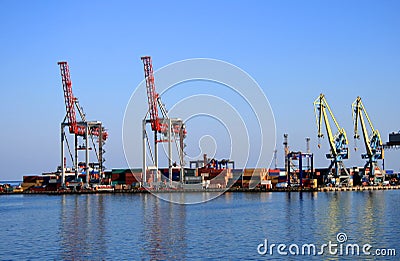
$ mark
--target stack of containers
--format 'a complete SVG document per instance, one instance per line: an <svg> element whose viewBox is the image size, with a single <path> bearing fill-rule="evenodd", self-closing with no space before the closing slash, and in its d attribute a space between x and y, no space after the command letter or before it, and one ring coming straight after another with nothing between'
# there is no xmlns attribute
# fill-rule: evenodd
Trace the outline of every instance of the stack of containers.
<svg viewBox="0 0 400 261"><path fill-rule="evenodd" d="M264 168L256 168L258 169L252 168L248 168L250 169L245 169L243 175L243 188L255 187L261 184L261 180L267 176L268 174L267 170Z"/></svg>
<svg viewBox="0 0 400 261"><path fill-rule="evenodd" d="M231 178L229 178L227 186L230 187L242 187L242 179L244 171L243 169L232 169L231 172Z"/></svg>
<svg viewBox="0 0 400 261"><path fill-rule="evenodd" d="M37 180L38 178L38 176L23 176L23 181L21 185L24 191L25 190L26 190L30 188L31 187L38 186Z"/></svg>
<svg viewBox="0 0 400 261"><path fill-rule="evenodd" d="M198 176L197 169L192 169L186 168L184 169L185 177L191 177Z"/></svg>
<svg viewBox="0 0 400 261"><path fill-rule="evenodd" d="M281 171L278 178L278 183L287 182L287 175L286 171Z"/></svg>
<svg viewBox="0 0 400 261"><path fill-rule="evenodd" d="M133 176L136 181L133 181L137 184L134 184L132 183L133 186L140 186L140 184L141 184L143 180L142 173L142 169L134 169L132 172L132 174Z"/></svg>
<svg viewBox="0 0 400 261"><path fill-rule="evenodd" d="M115 186L116 185L120 185L125 184L125 175L126 169L112 169L111 178L111 184Z"/></svg>
<svg viewBox="0 0 400 261"><path fill-rule="evenodd" d="M210 177L214 176L211 180L210 178L210 183L209 188L226 188L227 186L228 181L232 178L232 173L231 169L222 169L222 172L220 168L218 171L214 171L216 170L212 171L216 173L220 172L215 177L214 174L209 175L212 176Z"/></svg>
<svg viewBox="0 0 400 261"><path fill-rule="evenodd" d="M204 183L209 188L226 188L227 182L227 173L226 169L218 169L206 168L202 168L198 170L199 175L203 177Z"/></svg>
<svg viewBox="0 0 400 261"><path fill-rule="evenodd" d="M113 169L111 175L111 184L114 185L131 185L136 186L136 183L138 183L142 182L142 170L140 169Z"/></svg>
<svg viewBox="0 0 400 261"><path fill-rule="evenodd" d="M249 188L250 181L252 177L255 170L256 169L253 168L249 169L244 169L242 181L242 187L245 188Z"/></svg>
<svg viewBox="0 0 400 261"><path fill-rule="evenodd" d="M125 184L133 186L135 186L142 181L142 169L136 168L138 169L129 169L129 170L125 175Z"/></svg>
<svg viewBox="0 0 400 261"><path fill-rule="evenodd" d="M172 181L180 181L180 169L174 169L173 167L172 172ZM162 175L167 179L169 179L169 169L167 168L163 168L165 169L160 169Z"/></svg>
<svg viewBox="0 0 400 261"><path fill-rule="evenodd" d="M197 169L193 169L185 168L184 171L185 180L185 184L199 184L203 183L203 178L202 176L198 176Z"/></svg>
<svg viewBox="0 0 400 261"><path fill-rule="evenodd" d="M56 175L49 175L49 179L48 184L47 186L48 190L55 191L61 186L61 177Z"/></svg>
<svg viewBox="0 0 400 261"><path fill-rule="evenodd" d="M261 180L263 180L267 178L268 174L268 172L266 168L259 168L258 170L257 168L250 183L251 188L252 187L259 186L261 185Z"/></svg>
<svg viewBox="0 0 400 261"><path fill-rule="evenodd" d="M279 181L279 177L281 173L282 172L278 169L269 169L268 174L268 180L272 181L271 182L272 187L275 187L276 185Z"/></svg>

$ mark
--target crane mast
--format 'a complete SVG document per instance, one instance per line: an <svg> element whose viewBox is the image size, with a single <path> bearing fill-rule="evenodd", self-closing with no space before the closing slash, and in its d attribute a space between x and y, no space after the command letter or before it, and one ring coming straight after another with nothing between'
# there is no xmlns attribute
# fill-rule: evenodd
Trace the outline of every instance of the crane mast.
<svg viewBox="0 0 400 261"><path fill-rule="evenodd" d="M320 94L314 102L314 109L318 131L317 135L319 139L324 137L323 130L323 126L324 124L327 136L330 147L330 153L325 156L332 161L329 167L329 171L334 166L336 171L332 174L335 178L339 178L339 183L344 183L348 182L349 176L348 172L343 163L343 159L348 159L349 155L348 148L348 142L346 133L344 129L340 127L326 99L324 94ZM335 125L337 130L335 134L333 134L328 115L330 116ZM319 141L318 147L320 147L320 143Z"/></svg>
<svg viewBox="0 0 400 261"><path fill-rule="evenodd" d="M380 172L380 168L377 164L377 159L384 159L384 151L379 131L375 129L369 116L362 101L361 97L357 97L355 101L352 104L352 114L354 126L354 140L360 139L359 130L360 125L363 136L364 144L366 149L366 153L361 155L363 159L368 159L366 164L364 168L364 173L367 166L370 168L370 176L374 177L378 174L375 170L377 167ZM366 124L364 117L366 118L371 131L369 135ZM357 147L354 148L357 149Z"/></svg>

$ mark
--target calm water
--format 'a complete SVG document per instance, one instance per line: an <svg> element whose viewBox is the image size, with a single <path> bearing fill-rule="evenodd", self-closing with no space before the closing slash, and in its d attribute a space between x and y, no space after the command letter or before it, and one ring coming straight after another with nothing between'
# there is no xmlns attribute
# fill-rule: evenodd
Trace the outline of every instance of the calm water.
<svg viewBox="0 0 400 261"><path fill-rule="evenodd" d="M191 205L182 205L166 202L150 194L80 195L49 196L45 195L14 195L0 196L1 237L0 244L0 260L177 260L200 259L219 260L250 260L285 259L276 253L261 255L257 252L257 246L267 239L269 244L312 244L321 245L330 241L337 243L336 235L340 232L346 233L349 243L370 244L374 248L395 248L400 256L400 230L399 226L400 208L398 202L400 191L375 191L369 192L295 193L228 193L206 203ZM323 256L313 256L315 260L333 260L354 259L354 257L332 255L328 253ZM369 258L365 256L359 256L360 261ZM301 255L299 259L306 259ZM386 257L378 260L390 259Z"/></svg>

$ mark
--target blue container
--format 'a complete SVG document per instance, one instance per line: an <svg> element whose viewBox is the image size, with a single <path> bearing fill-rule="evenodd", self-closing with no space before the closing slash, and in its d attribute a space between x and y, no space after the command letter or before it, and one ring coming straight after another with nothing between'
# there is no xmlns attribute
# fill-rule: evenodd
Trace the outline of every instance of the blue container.
<svg viewBox="0 0 400 261"><path fill-rule="evenodd" d="M282 182L286 182L287 181L287 177L285 176L279 176L278 178L278 182L281 183Z"/></svg>

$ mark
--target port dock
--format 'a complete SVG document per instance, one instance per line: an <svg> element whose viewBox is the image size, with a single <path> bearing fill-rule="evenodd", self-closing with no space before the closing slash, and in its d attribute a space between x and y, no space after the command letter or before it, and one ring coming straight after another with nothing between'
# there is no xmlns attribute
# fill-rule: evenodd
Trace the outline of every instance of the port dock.
<svg viewBox="0 0 400 261"><path fill-rule="evenodd" d="M269 189L261 188L250 189L246 188L213 189L186 189L164 190L151 190L141 189L99 190L83 190L77 191L69 190L47 191L35 191L33 190L0 192L0 195L20 194L29 195L62 195L85 194L126 194L149 193L186 193L225 192L223 193L232 192L257 193L264 192L333 192L361 192L368 191L391 190L400 190L400 185L390 186L366 186L344 187L329 187L307 188L296 187L282 188L273 188Z"/></svg>

